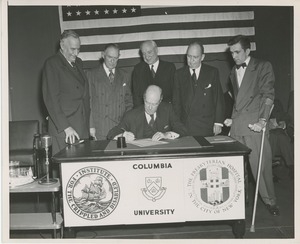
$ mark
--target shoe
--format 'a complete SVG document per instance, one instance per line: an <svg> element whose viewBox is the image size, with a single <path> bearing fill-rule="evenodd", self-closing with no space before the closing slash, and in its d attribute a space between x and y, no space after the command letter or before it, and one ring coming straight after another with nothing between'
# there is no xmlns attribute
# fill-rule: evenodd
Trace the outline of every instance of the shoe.
<svg viewBox="0 0 300 244"><path fill-rule="evenodd" d="M279 216L280 214L279 208L275 205L266 204L266 206L271 215L275 216Z"/></svg>

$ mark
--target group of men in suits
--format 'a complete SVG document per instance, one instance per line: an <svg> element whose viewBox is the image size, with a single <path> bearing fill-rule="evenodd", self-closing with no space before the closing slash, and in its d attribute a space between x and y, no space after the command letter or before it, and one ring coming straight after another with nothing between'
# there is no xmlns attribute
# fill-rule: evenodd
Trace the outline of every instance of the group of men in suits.
<svg viewBox="0 0 300 244"><path fill-rule="evenodd" d="M111 139L121 133L127 133L127 139L150 137L157 140L164 138L173 138L177 135L209 136L219 134L223 125L231 127L231 136L248 146L252 151L249 158L254 177L258 164L259 149L261 141L261 131L266 125L274 97L274 76L271 64L254 58L250 56L250 40L245 36L236 36L228 42L229 49L236 64L232 69L230 79L233 87L234 103L232 117L225 120L224 113L224 98L219 78L219 73L216 68L202 63L205 56L203 44L196 42L189 45L187 51L187 65L177 70L174 64L161 60L158 56L158 49L155 41L146 41L141 44L140 51L144 60L133 68L131 88L128 76L116 67L121 52L116 44L108 44L103 53L103 62L100 66L93 69L84 74L81 59L77 57L80 46L79 36L71 29L62 34L60 44L60 50L57 54L46 61L43 73L43 94L45 103L49 113L49 133L54 137L53 154L65 147L66 143L73 143L77 139L85 139L91 136L98 139L105 139L106 135ZM262 174L259 189L262 198L272 215L279 215L279 210L276 201L272 179L271 154L269 142L266 138Z"/></svg>

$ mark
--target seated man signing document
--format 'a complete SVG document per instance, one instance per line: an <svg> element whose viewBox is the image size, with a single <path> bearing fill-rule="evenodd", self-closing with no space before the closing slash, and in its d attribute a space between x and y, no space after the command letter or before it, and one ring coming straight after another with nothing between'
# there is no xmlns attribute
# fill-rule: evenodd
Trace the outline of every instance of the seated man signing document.
<svg viewBox="0 0 300 244"><path fill-rule="evenodd" d="M187 136L187 131L186 129L174 112L171 104L162 102L162 89L155 85L150 85L146 90L144 96L144 105L141 105L136 108L125 113L123 118L119 124L113 128L108 132L107 138L111 140L123 135L126 139L126 141L131 141L136 139L151 138L155 141L158 141L162 139L174 139L180 136Z"/></svg>

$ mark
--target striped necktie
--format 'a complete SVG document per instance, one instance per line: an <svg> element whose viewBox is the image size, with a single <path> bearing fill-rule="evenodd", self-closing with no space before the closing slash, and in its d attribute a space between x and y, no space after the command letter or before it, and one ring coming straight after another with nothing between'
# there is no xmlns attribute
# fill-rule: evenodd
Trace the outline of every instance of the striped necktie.
<svg viewBox="0 0 300 244"><path fill-rule="evenodd" d="M114 72L113 74L112 70L110 70L109 77L110 83L113 83L114 79Z"/></svg>
<svg viewBox="0 0 300 244"><path fill-rule="evenodd" d="M154 65L152 65L151 68L152 77L155 78L155 74L156 74L154 69Z"/></svg>
<svg viewBox="0 0 300 244"><path fill-rule="evenodd" d="M149 124L152 128L153 126L155 121L154 118L154 114L150 115L151 119L150 118Z"/></svg>

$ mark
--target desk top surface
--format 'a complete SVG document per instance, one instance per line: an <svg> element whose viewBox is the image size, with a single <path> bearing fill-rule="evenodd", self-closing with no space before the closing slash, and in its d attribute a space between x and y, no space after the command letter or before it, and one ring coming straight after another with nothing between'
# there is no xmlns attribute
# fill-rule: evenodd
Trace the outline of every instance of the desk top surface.
<svg viewBox="0 0 300 244"><path fill-rule="evenodd" d="M56 192L60 191L60 185L61 187L60 180L58 179L56 180L58 181L53 184L40 184L38 180L36 180L33 182L26 184L14 187L12 187L9 189L10 193L16 193L35 192Z"/></svg>
<svg viewBox="0 0 300 244"><path fill-rule="evenodd" d="M131 146L131 145L124 149L107 150L112 143L117 143L108 140L94 141L86 141L77 145L69 145L52 157L53 161L56 163L77 162L90 161L99 161L127 159L138 159L145 158L143 159L160 158L172 158L195 157L226 156L232 156L245 155L250 153L250 149L244 145L236 141L230 142L211 144L206 141L203 137L191 137L199 143L198 146L192 145L194 146L181 147L181 142L190 138L184 138L176 139L182 141L170 142L170 147L159 148L158 146L155 147L139 148ZM173 142L175 146L171 147Z"/></svg>

